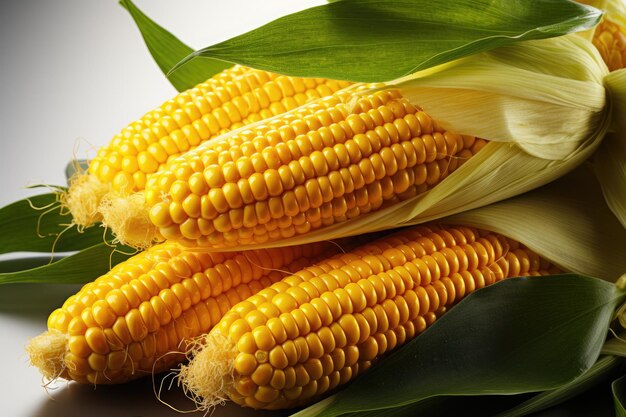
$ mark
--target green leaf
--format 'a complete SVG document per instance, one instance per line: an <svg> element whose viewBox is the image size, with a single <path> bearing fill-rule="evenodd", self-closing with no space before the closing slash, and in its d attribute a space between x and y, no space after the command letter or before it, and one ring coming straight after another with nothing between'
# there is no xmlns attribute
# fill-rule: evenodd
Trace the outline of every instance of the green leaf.
<svg viewBox="0 0 626 417"><path fill-rule="evenodd" d="M0 254L19 251L42 252L62 252L80 250L104 241L104 230L99 227L90 227L81 232L75 227L68 226L71 222L71 215L61 208L57 193L48 193L17 201L0 209Z"/></svg>
<svg viewBox="0 0 626 417"><path fill-rule="evenodd" d="M575 397L603 381L621 365L622 358L614 356L603 356L592 367L580 376L572 381L556 389L543 392L522 403L517 406L497 415L497 417L521 417L553 406Z"/></svg>
<svg viewBox="0 0 626 417"><path fill-rule="evenodd" d="M124 247L116 249L104 243L100 243L51 263L29 269L12 272L0 272L0 284L15 283L38 283L61 284L72 284L89 282L109 271L111 267L131 256L132 249ZM123 249L127 253L121 253Z"/></svg>
<svg viewBox="0 0 626 417"><path fill-rule="evenodd" d="M232 66L234 64L216 59L196 60L175 73L168 73L175 64L193 52L192 48L183 43L172 34L157 24L147 16L129 0L120 0L120 4L128 11L136 23L151 54L160 68L175 88L180 92L188 89L210 78L221 71Z"/></svg>
<svg viewBox="0 0 626 417"><path fill-rule="evenodd" d="M470 416L483 417L491 416L498 417L506 417L531 415L536 416L573 416L589 417L589 410L593 410L593 417L607 416L611 415L612 404L606 404L607 396L605 392L611 381L624 370L626 363L622 358L611 356L604 356L599 359L589 370L575 380L556 389L536 394L459 396L444 396L432 397L406 406L379 410L374 410L349 414L350 417L412 417L416 416L427 417ZM586 404L581 408L580 403Z"/></svg>
<svg viewBox="0 0 626 417"><path fill-rule="evenodd" d="M612 389L614 400L615 407L616 417L626 417L626 374L612 383Z"/></svg>
<svg viewBox="0 0 626 417"><path fill-rule="evenodd" d="M485 395L483 396L470 396L456 397L448 396L432 397L415 403L400 407L390 408L379 410L373 410L347 414L351 417L441 417L457 416L470 417L483 417L492 416L499 411L510 407L520 402L520 396Z"/></svg>
<svg viewBox="0 0 626 417"><path fill-rule="evenodd" d="M465 0L433 2L429 0L343 0L322 5L285 16L254 30L195 52L177 64L173 71L181 70L196 57L220 59L285 74L310 77L323 77L367 82L386 81L466 56L523 40L552 37L590 28L600 20L601 12L596 9L566 0Z"/></svg>
<svg viewBox="0 0 626 417"><path fill-rule="evenodd" d="M573 274L539 277L513 278L475 292L462 301L422 334L382 361L338 394L295 415L301 417L313 415L327 417L362 411L399 407L432 397L446 395L517 394L555 389L575 379L594 364L598 356L614 309L625 296L614 285L600 280Z"/></svg>
<svg viewBox="0 0 626 417"><path fill-rule="evenodd" d="M89 164L89 160L83 159L75 159L77 160L72 160L66 165L65 174L67 180L69 181L75 174L79 173L83 173L87 171Z"/></svg>
<svg viewBox="0 0 626 417"><path fill-rule="evenodd" d="M0 313L5 317L12 315L19 317L20 321L26 319L32 319L35 324L39 327L45 325L45 321L50 312L62 305L67 298L72 295L77 293L80 288L80 284L71 284L65 285L36 283L32 284L17 283L3 285L0 294Z"/></svg>
<svg viewBox="0 0 626 417"><path fill-rule="evenodd" d="M37 256L23 257L8 259L0 261L0 273L4 273L21 271L35 268L49 264L55 260L59 260L65 257L56 255L52 261L51 256Z"/></svg>

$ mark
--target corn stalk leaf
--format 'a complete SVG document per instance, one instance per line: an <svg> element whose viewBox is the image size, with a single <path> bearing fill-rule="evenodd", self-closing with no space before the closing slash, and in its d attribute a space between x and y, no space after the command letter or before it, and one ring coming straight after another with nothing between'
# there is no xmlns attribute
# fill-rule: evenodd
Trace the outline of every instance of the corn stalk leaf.
<svg viewBox="0 0 626 417"><path fill-rule="evenodd" d="M104 229L97 227L90 227L81 232L75 227L67 227L71 222L71 216L62 209L56 193L47 193L20 200L1 208L0 213L0 254L20 251L37 252L62 252L80 250L104 242Z"/></svg>
<svg viewBox="0 0 626 417"><path fill-rule="evenodd" d="M574 380L593 365L597 359L615 307L624 299L625 294L609 283L580 275L566 274L542 277L512 278L475 292L462 301L422 334L379 363L338 394L293 415L299 417L312 416L331 417L362 411L392 408L408 405L425 399L443 395L515 394L555 389Z"/></svg>
<svg viewBox="0 0 626 417"><path fill-rule="evenodd" d="M131 248L115 248L103 243L99 243L72 255L63 258L54 262L28 269L22 269L12 272L0 272L0 284L17 283L73 284L90 282L109 271L112 266L128 258L132 252ZM4 264L0 263L0 271L10 269L11 262ZM35 261L41 263L41 259L34 258L33 263L25 266L35 265ZM127 253L120 252L127 249Z"/></svg>
<svg viewBox="0 0 626 417"><path fill-rule="evenodd" d="M591 28L598 22L601 12L591 7L564 0L461 0L455 1L403 0L343 0L322 5L285 16L249 32L194 52L174 67L174 73L195 62L197 57L223 60L290 75L331 78L371 82L390 80L456 59L522 40L546 38Z"/></svg>
<svg viewBox="0 0 626 417"><path fill-rule="evenodd" d="M193 52L192 48L183 43L167 30L160 26L143 13L131 0L120 0L120 4L128 11L139 29L148 49L159 67L167 77L172 84L179 92L191 88L197 84L206 80L221 71L232 66L231 63L215 59L210 59L193 62L176 72L169 73L170 69L179 61Z"/></svg>
<svg viewBox="0 0 626 417"><path fill-rule="evenodd" d="M613 382L612 386L612 390L614 398L616 417L626 417L626 374Z"/></svg>

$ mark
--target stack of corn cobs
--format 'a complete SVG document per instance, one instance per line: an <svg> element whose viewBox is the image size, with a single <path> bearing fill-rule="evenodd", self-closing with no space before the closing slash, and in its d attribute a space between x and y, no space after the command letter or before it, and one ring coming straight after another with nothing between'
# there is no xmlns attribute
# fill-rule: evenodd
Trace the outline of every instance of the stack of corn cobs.
<svg viewBox="0 0 626 417"><path fill-rule="evenodd" d="M102 223L114 233L118 242L137 248L139 253L85 286L48 317L48 331L28 343L30 359L47 378L62 378L86 384L115 384L178 367L180 383L204 410L226 399L256 409L280 409L306 405L333 392L418 335L470 293L510 277L553 274L570 271L564 263L538 254L522 242L492 230L450 221L444 217L509 198L545 184L569 172L589 158L622 121L623 69L626 63L625 30L607 17L595 29L592 43L579 34L515 44L456 61L439 70L414 74L390 83L374 84L286 76L236 65L173 98L125 128L91 160L87 171L71 179L69 191L61 196L79 229ZM475 120L479 106L489 109L492 120ZM499 85L484 85L490 74L498 74ZM550 88L532 91L538 80Z"/></svg>

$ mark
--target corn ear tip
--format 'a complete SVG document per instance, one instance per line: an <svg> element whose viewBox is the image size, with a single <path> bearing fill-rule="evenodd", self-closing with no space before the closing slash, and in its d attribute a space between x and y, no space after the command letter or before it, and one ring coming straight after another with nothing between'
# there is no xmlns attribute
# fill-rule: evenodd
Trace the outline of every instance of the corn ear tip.
<svg viewBox="0 0 626 417"><path fill-rule="evenodd" d="M65 367L64 357L68 349L67 345L68 339L66 334L54 329L51 329L31 339L25 348L29 356L31 366L37 367L46 379L52 381L60 377L64 373L66 366Z"/></svg>
<svg viewBox="0 0 626 417"><path fill-rule="evenodd" d="M114 243L120 243L141 250L151 247L155 242L157 238L157 229L152 223L149 217L149 213L143 193L140 192L126 196L114 193L108 193L103 197L98 209L102 216L102 226L111 230L115 236Z"/></svg>
<svg viewBox="0 0 626 417"><path fill-rule="evenodd" d="M66 208L72 216L72 223L76 225L80 228L88 227L103 219L98 209L104 196L109 192L109 186L99 181L95 176L84 173L76 173L70 180L68 191L59 191L59 198L62 208Z"/></svg>
<svg viewBox="0 0 626 417"><path fill-rule="evenodd" d="M229 393L234 384L234 359L236 352L235 344L216 329L191 344L188 354L190 360L187 365L181 365L178 380L186 396L196 403L197 409L201 411L209 411L218 405L222 405L227 401Z"/></svg>

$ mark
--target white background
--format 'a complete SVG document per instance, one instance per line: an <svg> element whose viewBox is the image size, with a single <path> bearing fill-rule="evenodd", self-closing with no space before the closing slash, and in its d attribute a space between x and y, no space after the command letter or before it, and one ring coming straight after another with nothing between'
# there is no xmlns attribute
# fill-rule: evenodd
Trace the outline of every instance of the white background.
<svg viewBox="0 0 626 417"><path fill-rule="evenodd" d="M175 91L151 58L130 16L113 0L87 1L83 0L29 1L4 2L0 18L0 206L42 191L27 190L26 186L40 183L64 184L64 166L73 157L88 158L125 125L174 95ZM0 367L4 375L0 379L0 415L7 417L97 417L180 416L156 400L149 378L114 387L57 383L45 391L39 373L29 365L23 348L28 339L45 330L48 313L78 288L76 286L40 285L0 285ZM199 48L239 34L288 13L317 4L324 1L285 1L136 0L136 4L149 16L194 48ZM216 410L212 416L267 415L263 413L244 412L233 406ZM180 394L165 398L184 410L193 406Z"/></svg>

